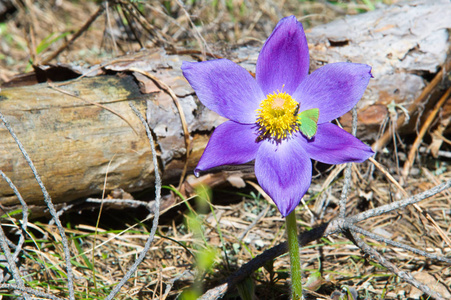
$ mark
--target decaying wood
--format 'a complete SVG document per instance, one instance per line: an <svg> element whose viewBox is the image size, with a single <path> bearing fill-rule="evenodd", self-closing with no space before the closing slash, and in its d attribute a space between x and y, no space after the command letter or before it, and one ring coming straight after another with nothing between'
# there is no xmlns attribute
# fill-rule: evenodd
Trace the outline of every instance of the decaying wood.
<svg viewBox="0 0 451 300"><path fill-rule="evenodd" d="M129 110L127 101L133 101L144 107L145 101L131 76L125 77L105 76L94 78L87 78L55 89L45 83L26 87L5 89L1 91L0 109L7 119L28 152L50 193L56 202L70 201L80 196L85 196L86 190L99 191L102 187L102 183L108 170L110 179L114 182L118 180L130 186L139 186L142 180L153 180L152 165L148 162L149 150L146 146L145 134ZM2 126L0 130L1 141L0 152L2 170L9 175L29 204L40 203L43 199L36 182L17 146L7 130ZM1 205L14 205L16 200L5 183L0 182ZM125 118L130 124L104 108L90 104L88 101L101 104L112 109Z"/></svg>
<svg viewBox="0 0 451 300"><path fill-rule="evenodd" d="M122 69L131 70L145 63L147 68L139 68L151 72L163 82L168 83L173 91L178 94L182 112L187 116L191 141L191 154L186 167L193 169L206 145L211 128L220 124L223 120L214 113L203 108L197 109L198 105L180 71L181 55L169 56L159 49L140 53L113 61L102 69L98 68L96 76L82 78L62 83L45 83L22 87L3 88L0 92L0 111L4 114L29 153L55 202L60 203L102 192L104 181L108 173L106 190L118 188L131 192L151 187L154 181L153 166L150 160L150 149L144 129L127 104L131 100L147 117L158 142L161 167L165 169L164 180L169 181L178 180L185 165L184 159L186 151L181 119L173 99L159 88L157 83L137 72L122 73ZM0 126L0 154L2 158L0 167L14 182L33 210L37 212L42 201L42 194L16 144L5 127ZM0 204L13 209L18 202L6 183L2 181L0 185ZM98 75L108 69L115 67L116 75ZM168 67L164 60L175 60L177 66Z"/></svg>
<svg viewBox="0 0 451 300"><path fill-rule="evenodd" d="M140 52L89 68L70 66L37 67L36 74L43 81L55 78L62 69L71 72L80 78L62 83L46 83L17 87L5 87L0 90L0 110L6 117L29 153L53 199L60 203L102 192L105 177L108 172L107 190L121 188L129 192L151 187L154 179L149 147L144 130L128 105L131 100L146 116L156 138L164 181L177 181L186 165L188 170L193 169L205 147L212 130L225 120L207 109L200 103L181 73L180 67L183 60L195 60L194 56L167 53L160 48ZM428 83L423 76L437 73L445 63L450 45L448 31L451 27L451 5L448 0L437 1L416 1L385 7L366 14L353 16L311 29L307 33L311 53L311 71L327 63L349 61L371 65L374 76L362 100L358 103L359 119L358 136L367 142L377 141L383 126L404 113L402 108L412 105ZM28 203L39 206L42 202L41 192L16 145L4 127L0 124L0 169L12 179ZM259 47L246 46L235 49L229 57L254 73ZM0 205L13 209L18 202L5 182L0 182ZM446 85L446 69L443 79L417 107L432 107ZM189 157L185 164L187 142L184 135L184 127L188 129L190 141ZM351 116L346 115L339 120L347 129L351 126ZM408 112L415 125L419 108ZM445 105L439 117L446 118L450 114ZM402 130L414 132L415 127L406 123ZM174 100L161 83L168 87L177 96Z"/></svg>

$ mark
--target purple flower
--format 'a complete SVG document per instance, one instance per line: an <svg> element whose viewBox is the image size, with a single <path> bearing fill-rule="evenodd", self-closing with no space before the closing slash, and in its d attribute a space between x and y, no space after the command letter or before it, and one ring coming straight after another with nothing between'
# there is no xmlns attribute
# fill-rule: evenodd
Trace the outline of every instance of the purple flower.
<svg viewBox="0 0 451 300"><path fill-rule="evenodd" d="M255 80L245 69L226 59L222 59L203 62L183 62L182 69L185 76L204 105L229 120L216 128L195 170L195 174L221 165L246 163L255 159L255 174L260 185L271 197L284 217L293 211L310 186L312 175L312 159L329 164L340 164L350 162L363 162L373 154L371 148L344 130L329 122L349 111L361 98L371 77L371 67L363 64L347 63L331 63L308 75L309 65L309 57L308 46L303 28L293 15L281 20L263 46L257 60ZM315 130L313 135L307 134L301 129L299 118L306 110L319 111L319 117L310 121Z"/></svg>

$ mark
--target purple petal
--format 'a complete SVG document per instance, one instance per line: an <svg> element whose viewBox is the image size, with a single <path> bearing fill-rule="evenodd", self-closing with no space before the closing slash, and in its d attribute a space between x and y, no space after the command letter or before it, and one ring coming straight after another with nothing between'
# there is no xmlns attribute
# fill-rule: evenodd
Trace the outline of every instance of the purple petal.
<svg viewBox="0 0 451 300"><path fill-rule="evenodd" d="M258 150L255 162L255 173L259 183L265 192L273 199L281 214L285 217L294 210L310 186L312 175L312 162L296 139L291 139L284 141L278 145L265 141L263 142Z"/></svg>
<svg viewBox="0 0 451 300"><path fill-rule="evenodd" d="M324 123L318 125L317 133L311 140L307 140L304 136L296 136L302 144L302 146L311 158L318 161L329 164L339 164L351 162L362 162L366 160L374 154L371 148L349 133L336 125L331 123Z"/></svg>
<svg viewBox="0 0 451 300"><path fill-rule="evenodd" d="M255 110L258 109L260 103L265 97L261 90L254 79L247 70L226 59L219 59L205 62L183 62L182 69L184 75L196 93L200 100L206 107L222 116L234 121L245 124L253 124L256 120L256 114Z"/></svg>
<svg viewBox="0 0 451 300"><path fill-rule="evenodd" d="M280 20L276 27L262 48L257 61L256 70L256 76L258 84L266 95L279 91L283 91L292 94L296 89L302 80L307 76L309 68L309 56L307 40L301 23L297 21L293 15Z"/></svg>
<svg viewBox="0 0 451 300"><path fill-rule="evenodd" d="M341 116L352 109L352 108L361 98L366 88L371 77L371 67L363 64L345 63L333 63L324 66L310 74L300 85L293 96L297 101L301 103L300 110L302 111L314 108L319 108L319 118L318 123L323 123L328 122Z"/></svg>
<svg viewBox="0 0 451 300"><path fill-rule="evenodd" d="M258 148L260 144L256 143L257 135L254 126L256 125L244 125L231 121L227 121L217 127L212 134L205 150L195 170L195 175L198 176L200 171L207 170L214 167L230 164L243 164L255 159Z"/></svg>

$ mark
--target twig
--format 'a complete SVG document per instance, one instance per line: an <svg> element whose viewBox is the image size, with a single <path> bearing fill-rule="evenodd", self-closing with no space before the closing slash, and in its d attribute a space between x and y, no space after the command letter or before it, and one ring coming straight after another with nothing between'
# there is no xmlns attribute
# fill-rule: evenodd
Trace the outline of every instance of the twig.
<svg viewBox="0 0 451 300"><path fill-rule="evenodd" d="M140 119L146 130L152 152L152 159L154 167L155 179L155 204L154 217L151 230L149 236L143 249L134 263L127 272L126 274L114 288L106 298L106 300L112 300L115 296L128 280L137 269L138 265L143 261L146 255L149 250L154 238L158 225L160 210L161 188L162 184L161 177L159 172L157 154L156 152L154 140L149 126L141 114L131 102L129 104L133 111L138 117Z"/></svg>
<svg viewBox="0 0 451 300"><path fill-rule="evenodd" d="M440 150L436 152L437 156L443 156L441 157L451 158L451 153L450 151L446 151ZM420 147L419 150L419 152L424 153L428 153L428 148L424 147ZM445 142L447 142L446 138L443 136L441 136L442 140L443 138Z"/></svg>
<svg viewBox="0 0 451 300"><path fill-rule="evenodd" d="M185 270L185 271L181 273L181 274L174 278L168 281L166 284L165 290L163 296L160 297L161 300L165 300L167 297L173 286L175 282L179 280L186 275L186 273L192 272L189 270Z"/></svg>
<svg viewBox="0 0 451 300"><path fill-rule="evenodd" d="M178 189L180 189L187 171L189 160L189 154L191 146L190 135L184 112L182 107L176 95L172 89L167 85L156 77L148 72L135 68L130 68L127 70L139 73L149 78L153 81L170 96L173 100L176 106L179 113L183 131L184 133L184 138L186 150L185 161L184 167L179 181Z"/></svg>
<svg viewBox="0 0 451 300"><path fill-rule="evenodd" d="M357 124L358 120L357 115L357 110L356 106L354 106L351 111L352 113L352 125L351 134L354 136L356 136L357 132Z"/></svg>
<svg viewBox="0 0 451 300"><path fill-rule="evenodd" d="M227 278L227 282L217 287L207 291L200 299L207 300L220 298L227 290L235 287L237 283L239 283L258 269L262 267L269 261L273 260L288 251L287 242L283 242L265 251L248 262ZM326 231L333 222L323 224L299 235L299 240L300 246L304 246L313 241L325 236ZM331 227L340 230L339 222L337 220Z"/></svg>
<svg viewBox="0 0 451 300"><path fill-rule="evenodd" d="M36 290L31 288L18 286L19 285L9 284L0 284L0 289L15 290L34 295L45 299L54 300L65 300L47 293Z"/></svg>
<svg viewBox="0 0 451 300"><path fill-rule="evenodd" d="M64 205L61 209L57 211L57 214L58 218L62 215L67 211L73 208L76 204L77 203L72 203L68 204L64 203ZM51 219L48 223L49 225L53 225L54 223L54 219ZM46 234L47 236L47 233Z"/></svg>
<svg viewBox="0 0 451 300"><path fill-rule="evenodd" d="M135 3L128 1L127 0L127 4L131 5L134 9L130 11L138 22L140 23L144 30L146 30L150 36L154 36L157 40L157 42L152 41L156 46L160 46L161 47L169 43L174 43L172 36L166 34L157 28L148 21L148 17L144 15L142 11L139 9ZM168 41L171 40L171 42Z"/></svg>
<svg viewBox="0 0 451 300"><path fill-rule="evenodd" d="M105 1L106 20L105 21L109 30L109 34L111 38L114 49L114 53L117 57L118 52L119 52L115 36L112 29L111 20L109 12L109 1ZM105 27L104 36L106 35L105 32L107 30Z"/></svg>
<svg viewBox="0 0 451 300"><path fill-rule="evenodd" d="M421 128L421 129L412 145L402 171L402 178L404 182L405 182L409 173L410 169L413 164L417 151L422 141L424 136L429 128L436 117L440 109L444 104L448 100L451 93L451 88L449 88L436 104L428 116Z"/></svg>
<svg viewBox="0 0 451 300"><path fill-rule="evenodd" d="M19 287L24 288L24 282L22 278L16 265L15 260L12 255L9 246L7 245L5 233L4 233L2 225L0 223L0 247L1 247L3 251L8 263L8 267L12 274L14 279L17 283ZM25 294L25 298L29 300L29 295Z"/></svg>
<svg viewBox="0 0 451 300"><path fill-rule="evenodd" d="M43 60L40 64L44 65L45 64L46 64L58 56L62 52L71 45L72 45L75 40L81 36L83 32L85 32L98 17L102 14L105 9L105 4L101 3L96 13L90 17L90 18L72 37L72 38L63 45L47 58Z"/></svg>
<svg viewBox="0 0 451 300"><path fill-rule="evenodd" d="M197 41L201 50L202 54L205 59L206 56L206 50L211 53L213 53L213 52L210 48L205 40L191 19L190 15L186 10L183 3L179 0L175 1L177 2L182 10L186 16L194 31L195 32L194 37Z"/></svg>
<svg viewBox="0 0 451 300"><path fill-rule="evenodd" d="M251 181L247 181L245 182L249 184L253 187L259 192L268 203L269 205L273 205L274 203L267 193L257 184Z"/></svg>
<svg viewBox="0 0 451 300"><path fill-rule="evenodd" d="M131 19L130 12L127 7L125 7L123 3L120 3L116 4L116 9L119 15L120 15L121 12L126 21L126 24L123 19L122 21L123 18L121 18L121 23L125 28L127 23L128 27L133 35L133 37L131 35L127 29L126 31L127 35L129 36L130 40L132 40L134 35L135 40L139 43L140 47L140 48L144 48L144 46L140 39L140 37L135 28L134 25L135 22Z"/></svg>
<svg viewBox="0 0 451 300"><path fill-rule="evenodd" d="M407 193L401 185L387 170L384 166L374 159L375 158L370 157L369 160L370 162L374 164L374 166L386 176L388 180L394 184L403 194L406 198L408 195Z"/></svg>
<svg viewBox="0 0 451 300"><path fill-rule="evenodd" d="M407 199L398 201L388 205L366 211L355 216L344 218L346 219L338 218L303 233L299 237L300 246L304 246L313 241L332 234L336 234L346 232L347 228L357 222L395 210L420 201L439 193L451 186L451 180L448 181L422 193L416 195ZM239 270L234 273L227 278L227 282L217 287L207 291L200 299L207 300L220 298L228 290L234 288L237 283L249 276L260 267L264 266L266 262L274 259L287 252L287 244L285 242L279 244L274 247L267 250L242 266Z"/></svg>
<svg viewBox="0 0 451 300"><path fill-rule="evenodd" d="M0 111L0 119L1 119L15 141L24 157L31 169L34 175L36 180L40 187L44 197L44 201L46 204L53 219L54 218L60 234L62 241L63 249L65 257L68 283L69 297L71 300L75 300L74 289L73 277L72 266L69 247L67 238L65 234L65 231L58 217L50 196L43 183L33 163L22 144L17 137L9 123Z"/></svg>
<svg viewBox="0 0 451 300"><path fill-rule="evenodd" d="M201 300L216 300L222 298L223 296L229 288L231 288L228 283L224 283L220 285L206 291L202 296L197 299Z"/></svg>
<svg viewBox="0 0 451 300"><path fill-rule="evenodd" d="M14 253L14 260L17 259L18 255L19 255L23 245L25 239L24 235L26 234L28 222L28 206L24 200L20 193L12 181L0 170L0 174L3 178L9 185L18 199L22 207L22 223L21 227L22 231Z"/></svg>
<svg viewBox="0 0 451 300"><path fill-rule="evenodd" d="M171 54L184 55L189 55L194 56L203 55L201 51L193 49L184 49L178 50L174 48L167 51ZM205 52L205 55L208 57L216 59L221 59L225 57L209 52Z"/></svg>
<svg viewBox="0 0 451 300"><path fill-rule="evenodd" d="M419 105L427 99L430 94L439 84L443 80L444 76L451 68L451 59L449 59L442 67L440 71L436 75L430 83L425 87L420 95L407 109L409 115L413 114L416 110ZM373 151L377 152L388 144L392 138L392 133L397 131L404 123L406 117L405 113L398 118L395 126L384 133L381 138L378 139L372 146Z"/></svg>
<svg viewBox="0 0 451 300"><path fill-rule="evenodd" d="M35 61L36 57L36 32L34 28L39 28L39 23L37 20L37 8L33 5L31 1L27 0L23 1L19 1L14 3L14 5L18 6L23 13L22 17L26 17L25 20L26 26L24 29L24 36L29 36L29 39L27 39L27 44L29 53L32 60Z"/></svg>
<svg viewBox="0 0 451 300"><path fill-rule="evenodd" d="M86 202L97 203L102 203L119 204L126 205L131 207L144 206L151 212L153 212L153 203L155 202L150 202L138 200L128 199L104 199L88 198L87 197Z"/></svg>
<svg viewBox="0 0 451 300"><path fill-rule="evenodd" d="M326 6L326 7L330 9L336 13L343 16L347 14L347 11L339 6L328 2L329 1L323 0L316 0L319 2Z"/></svg>
<svg viewBox="0 0 451 300"><path fill-rule="evenodd" d="M322 184L320 189L321 193L321 194L315 201L314 208L313 210L317 217L317 219L321 220L325 213L325 211L329 203L329 200L326 194L327 194L331 184L337 177L346 167L346 164L342 164L340 165L335 165L332 170L329 174L326 179Z"/></svg>
<svg viewBox="0 0 451 300"><path fill-rule="evenodd" d="M252 222L252 223L248 225L238 238L239 241L241 241L247 234L267 213L270 207L270 206L268 203L266 206L258 215Z"/></svg>
<svg viewBox="0 0 451 300"><path fill-rule="evenodd" d="M434 195L443 191L451 187L451 180L449 180L428 190L403 200L402 200L385 205L363 212L351 217L348 217L346 220L352 224L365 220L369 218L381 215L419 202Z"/></svg>
<svg viewBox="0 0 451 300"><path fill-rule="evenodd" d="M64 206L59 210L56 213L57 218L61 217L65 212L73 208L76 204L74 203L68 204L64 203ZM43 235L42 240L46 240L49 239L49 231L45 231L45 232ZM48 223L49 226L54 225L55 221L55 218L52 218Z"/></svg>
<svg viewBox="0 0 451 300"><path fill-rule="evenodd" d="M341 195L339 202L339 217L341 218L345 218L346 214L346 205L348 196L349 188L351 184L352 167L352 163L346 163L346 168L344 173L345 177ZM357 111L355 105L352 110L352 135L356 136L357 128Z"/></svg>
<svg viewBox="0 0 451 300"><path fill-rule="evenodd" d="M99 226L100 221L102 214L104 202L102 201L100 207L97 218L95 226L94 237L92 248L92 249L94 249L96 245ZM116 155L115 153L111 159L110 159L106 170L102 192L101 200L103 200L104 200L105 196L106 188L108 177L109 170L112 162ZM93 269L93 275L92 273L94 288L97 288L96 275L96 271L97 270ZM95 259L95 251L93 250L92 252L91 260L94 265Z"/></svg>
<svg viewBox="0 0 451 300"><path fill-rule="evenodd" d="M369 238L385 243L392 246L400 248L425 257L436 260L445 262L451 264L451 259L442 256L429 253L401 243L396 242L392 240L378 235L365 230L357 226L350 224L346 224L345 222L344 226L355 232L362 234L368 237Z"/></svg>
<svg viewBox="0 0 451 300"><path fill-rule="evenodd" d="M403 280L407 282L418 289L431 296L438 300L446 300L437 292L432 290L427 286L419 282L411 276L409 272L402 271L396 266L387 260L378 252L371 247L364 243L362 239L359 238L356 234L351 231L350 233L352 236L351 240L353 240L358 247L372 258L390 271L395 274Z"/></svg>
<svg viewBox="0 0 451 300"><path fill-rule="evenodd" d="M451 239L447 236L436 222L429 213L425 212L419 205L415 204L413 204L414 208L419 212L424 215L427 220L432 223L432 224L434 228L444 241L451 247ZM404 197L408 197L408 193L405 190L401 185L401 184L397 182L389 172L383 168L381 164L380 164L372 158L368 158L387 178L403 193Z"/></svg>

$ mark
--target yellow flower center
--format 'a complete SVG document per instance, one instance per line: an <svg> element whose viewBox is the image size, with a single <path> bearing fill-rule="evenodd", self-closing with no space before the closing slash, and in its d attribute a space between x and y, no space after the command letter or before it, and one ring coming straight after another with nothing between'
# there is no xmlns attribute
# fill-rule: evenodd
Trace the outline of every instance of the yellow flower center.
<svg viewBox="0 0 451 300"><path fill-rule="evenodd" d="M261 139L266 138L271 138L279 140L286 138L298 129L297 118L298 102L293 99L288 93L276 91L277 93L270 94L260 103L260 107L257 111L257 124L259 125L260 137Z"/></svg>

